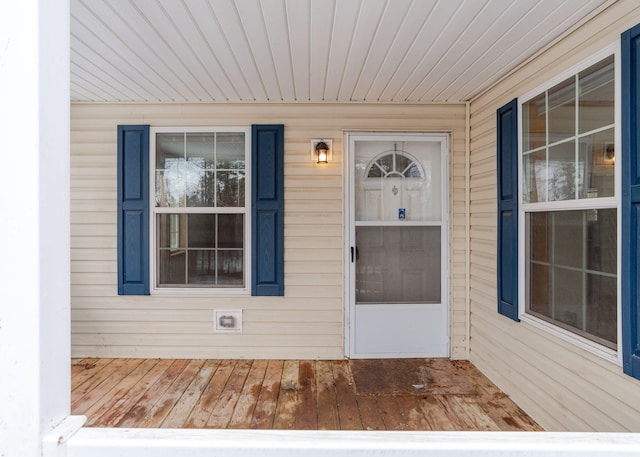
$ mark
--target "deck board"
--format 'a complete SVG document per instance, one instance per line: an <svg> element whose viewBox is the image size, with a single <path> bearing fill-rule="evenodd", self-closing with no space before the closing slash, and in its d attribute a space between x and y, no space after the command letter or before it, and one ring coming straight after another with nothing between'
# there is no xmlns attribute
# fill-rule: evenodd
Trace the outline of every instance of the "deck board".
<svg viewBox="0 0 640 457"><path fill-rule="evenodd" d="M397 386L398 376L382 376L378 379L366 380L367 388L358 389L356 382L363 382L362 364L358 365L358 380L354 379L351 361L277 360L85 359L72 359L72 414L88 415L88 425L93 427L287 429L312 430L375 430L542 431L540 427L468 361L452 361L444 359L415 359L398 363L386 360L385 367L400 367L423 374L428 372L435 375L434 382L422 390L412 385ZM385 387L384 379L393 379L395 384ZM372 390L370 386L379 386L379 391ZM373 369L371 376L380 376Z"/></svg>
<svg viewBox="0 0 640 457"><path fill-rule="evenodd" d="M215 407L218 402L235 366L236 362L232 360L224 360L218 364L217 368L210 381L202 391L200 397L195 404L191 412L187 418L183 426L186 428L205 428L208 421L212 414Z"/></svg>
<svg viewBox="0 0 640 457"><path fill-rule="evenodd" d="M77 409L83 411L83 414L87 415L89 419L92 419L92 409L93 405L99 402L105 403L108 399L107 393L111 392L118 388L120 382L126 382L128 376L138 365L142 363L142 359L128 359L121 361L115 361L113 365L114 371L108 370L108 375L102 375L98 372L96 381L87 380L84 384L91 386L78 392L72 391L72 400L71 407L72 411ZM97 406L96 411L100 410L100 405Z"/></svg>
<svg viewBox="0 0 640 457"><path fill-rule="evenodd" d="M252 419L257 403L266 372L267 364L267 360L257 360L252 363L246 379L240 393L230 421L227 428L234 429L247 429L251 428Z"/></svg>
<svg viewBox="0 0 640 457"><path fill-rule="evenodd" d="M206 426L208 428L226 428L230 422L249 372L252 362L243 360L237 362L209 419Z"/></svg>
<svg viewBox="0 0 640 457"><path fill-rule="evenodd" d="M206 360L203 365L176 403L162 423L162 428L180 428L184 427L185 417L189 417L200 397L216 370L221 361L215 360Z"/></svg>
<svg viewBox="0 0 640 457"><path fill-rule="evenodd" d="M353 379L350 372L347 361L332 361L331 365L335 387L339 426L339 430L362 430L363 426L357 399L354 393Z"/></svg>
<svg viewBox="0 0 640 457"><path fill-rule="evenodd" d="M281 381L284 362L279 360L269 360L267 366L266 371L256 403L251 423L249 428L256 429L272 429L273 427Z"/></svg>
<svg viewBox="0 0 640 457"><path fill-rule="evenodd" d="M318 427L318 411L317 394L315 363L314 361L301 361L299 365L298 394L298 400L295 417L295 429L300 430L316 430Z"/></svg>
<svg viewBox="0 0 640 457"><path fill-rule="evenodd" d="M144 394L140 399L125 415L117 425L119 427L145 427L156 417L155 413L160 409L157 405L165 398L166 393L189 364L189 360L181 359L183 360L172 360L169 368L165 371L157 382L148 390ZM158 423L160 423L164 418L163 416Z"/></svg>
<svg viewBox="0 0 640 457"><path fill-rule="evenodd" d="M329 361L317 361L316 364L317 419L317 429L322 430L336 430L340 429L338 417L337 404L337 397L331 364Z"/></svg>
<svg viewBox="0 0 640 457"><path fill-rule="evenodd" d="M280 388L273 425L273 429L295 429L295 416L297 407L298 397L299 361L288 360L284 362Z"/></svg>
<svg viewBox="0 0 640 457"><path fill-rule="evenodd" d="M139 423L139 425L135 424L129 424L128 427L154 428L158 428L174 409L180 399L185 392L195 376L197 375L204 364L204 360L191 360L188 363L165 392L159 395L158 399Z"/></svg>
<svg viewBox="0 0 640 457"><path fill-rule="evenodd" d="M132 388L122 395L118 401L101 416L96 420L108 427L114 427L122 421L123 419L139 401L144 394L159 380L163 373L167 371L173 361L170 360L162 360L157 363L137 382L133 384Z"/></svg>

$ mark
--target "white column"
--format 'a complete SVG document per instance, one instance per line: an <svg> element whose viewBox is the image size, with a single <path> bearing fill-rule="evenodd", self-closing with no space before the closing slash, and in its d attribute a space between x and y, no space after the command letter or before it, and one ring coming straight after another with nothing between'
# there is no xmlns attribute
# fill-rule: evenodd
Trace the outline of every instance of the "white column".
<svg viewBox="0 0 640 457"><path fill-rule="evenodd" d="M69 414L70 394L70 357L69 187L69 0L0 1L0 306L0 456L36 457L41 455L42 437Z"/></svg>

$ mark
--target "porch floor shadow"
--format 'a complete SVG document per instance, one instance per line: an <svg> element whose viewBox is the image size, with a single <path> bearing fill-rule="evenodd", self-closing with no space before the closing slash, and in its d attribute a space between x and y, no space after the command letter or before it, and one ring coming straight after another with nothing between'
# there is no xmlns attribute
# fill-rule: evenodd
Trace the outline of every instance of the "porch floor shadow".
<svg viewBox="0 0 640 457"><path fill-rule="evenodd" d="M314 360L219 360L151 359L91 359L72 359L72 414L87 416L87 427L173 428L340 430L505 431L542 431L540 427L468 361L453 361L445 359L407 359L318 361Z"/></svg>

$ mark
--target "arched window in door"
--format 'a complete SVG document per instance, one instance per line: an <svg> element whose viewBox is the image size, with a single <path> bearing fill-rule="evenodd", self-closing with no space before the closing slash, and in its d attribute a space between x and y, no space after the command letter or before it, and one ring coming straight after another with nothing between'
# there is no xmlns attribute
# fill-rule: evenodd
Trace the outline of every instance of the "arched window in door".
<svg viewBox="0 0 640 457"><path fill-rule="evenodd" d="M365 175L368 178L386 178L390 177L413 178L424 178L424 170L418 161L412 156L405 151L397 150L394 145L394 151L385 151L372 160L367 168Z"/></svg>

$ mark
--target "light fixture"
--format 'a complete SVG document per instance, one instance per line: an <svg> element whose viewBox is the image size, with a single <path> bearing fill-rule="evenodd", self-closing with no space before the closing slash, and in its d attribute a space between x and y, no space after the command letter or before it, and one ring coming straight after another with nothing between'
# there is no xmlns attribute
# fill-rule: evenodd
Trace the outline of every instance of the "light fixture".
<svg viewBox="0 0 640 457"><path fill-rule="evenodd" d="M604 146L604 154L603 163L608 164L614 164L615 162L615 148L613 143L609 143L607 142Z"/></svg>
<svg viewBox="0 0 640 457"><path fill-rule="evenodd" d="M332 144L332 140L318 139L312 139L311 142L311 159L318 164L325 164L329 162L332 158L332 152L331 148Z"/></svg>

